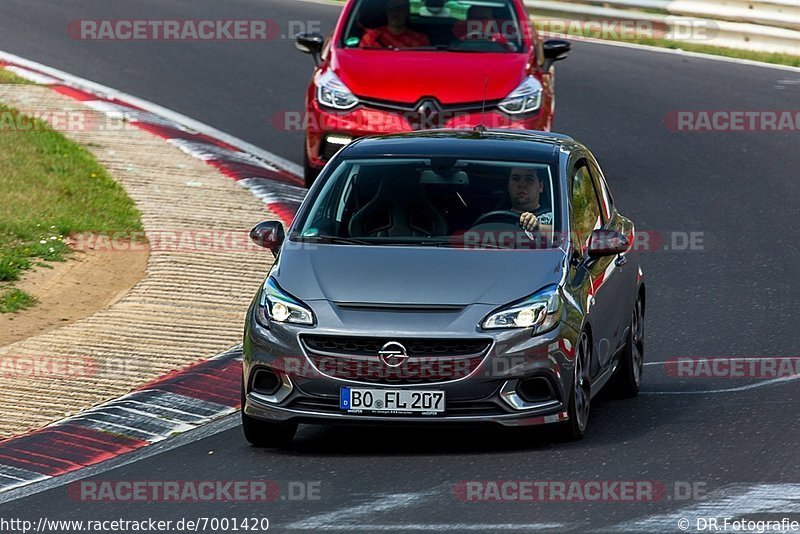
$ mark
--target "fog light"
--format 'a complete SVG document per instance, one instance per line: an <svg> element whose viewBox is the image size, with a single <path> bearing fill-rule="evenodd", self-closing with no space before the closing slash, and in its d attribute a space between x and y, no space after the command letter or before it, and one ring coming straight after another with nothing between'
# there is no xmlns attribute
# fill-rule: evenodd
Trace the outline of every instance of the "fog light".
<svg viewBox="0 0 800 534"><path fill-rule="evenodd" d="M546 402L555 398L553 390L548 380L542 377L535 377L521 380L517 386L517 393L522 400L528 403Z"/></svg>
<svg viewBox="0 0 800 534"><path fill-rule="evenodd" d="M341 146L345 146L352 142L352 137L348 136L327 135L326 142L332 144Z"/></svg>
<svg viewBox="0 0 800 534"><path fill-rule="evenodd" d="M260 369L255 372L253 379L252 386L253 391L265 395L273 395L277 392L281 385L281 379L277 374L268 370Z"/></svg>

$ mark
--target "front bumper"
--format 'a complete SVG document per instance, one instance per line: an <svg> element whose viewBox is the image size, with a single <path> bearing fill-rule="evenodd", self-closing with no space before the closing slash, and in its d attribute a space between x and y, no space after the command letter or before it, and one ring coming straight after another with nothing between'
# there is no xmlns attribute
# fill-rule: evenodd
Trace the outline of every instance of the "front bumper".
<svg viewBox="0 0 800 534"><path fill-rule="evenodd" d="M533 338L529 332L514 330L482 331L478 329L459 335L445 328L453 318L440 317L427 321L424 333L417 329L404 331L396 317L380 317L384 314L369 312L359 319L348 323L363 325L359 332L335 327L328 329L282 325L265 328L257 323L249 313L245 330L243 366L245 393L244 413L252 417L269 421L292 421L301 423L386 424L497 424L507 426L524 426L554 423L567 420L567 405L572 385L574 353L578 333L564 322L552 331ZM318 369L304 336L339 336L384 341L411 338L445 339L453 337L486 340L487 344L479 364L460 373L436 376L433 380L385 380L369 373L374 366L363 366L365 374L344 377L327 369ZM380 389L444 390L446 395L445 412L435 415L353 414L339 408L339 390L344 386ZM281 384L277 391L265 394L254 389L254 376L259 370L277 375ZM472 305L460 312L459 323L474 324L492 309L487 306ZM550 395L524 398L518 391L522 383L545 385ZM344 353L342 360L352 358Z"/></svg>
<svg viewBox="0 0 800 534"><path fill-rule="evenodd" d="M350 110L337 112L320 106L314 99L307 110L308 118L306 133L306 146L308 163L319 170L342 144L342 140L347 138L354 139L364 136L409 132L424 129L457 128L471 128L481 124L489 128L499 128L537 130L549 130L550 118L544 106L536 112L517 118L502 112L494 106L488 107L484 113L471 107L466 111L459 111L455 106L452 110L445 108L440 114L420 118L414 110L395 109L363 103ZM329 138L336 141L329 143Z"/></svg>

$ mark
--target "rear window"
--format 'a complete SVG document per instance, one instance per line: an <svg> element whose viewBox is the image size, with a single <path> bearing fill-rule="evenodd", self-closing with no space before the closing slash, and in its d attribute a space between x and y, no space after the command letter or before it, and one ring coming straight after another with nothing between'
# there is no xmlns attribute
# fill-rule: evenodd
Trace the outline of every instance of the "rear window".
<svg viewBox="0 0 800 534"><path fill-rule="evenodd" d="M523 27L518 19L513 0L357 0L347 23L340 45L347 48L378 49L400 48L439 51L490 52L519 52L524 50Z"/></svg>

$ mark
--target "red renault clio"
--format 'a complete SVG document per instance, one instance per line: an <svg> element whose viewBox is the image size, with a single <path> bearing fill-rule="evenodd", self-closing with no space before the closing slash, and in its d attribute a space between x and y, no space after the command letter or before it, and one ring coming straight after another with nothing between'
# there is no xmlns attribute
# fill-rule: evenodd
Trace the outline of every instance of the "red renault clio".
<svg viewBox="0 0 800 534"><path fill-rule="evenodd" d="M481 123L488 128L511 128L549 131L553 120L554 103L552 63L569 55L570 43L562 40L541 41L531 25L522 0L348 0L333 32L327 39L320 33L304 33L297 36L297 48L313 56L316 66L306 97L305 182L310 185L328 160L341 148L359 136L437 128L473 127Z"/></svg>

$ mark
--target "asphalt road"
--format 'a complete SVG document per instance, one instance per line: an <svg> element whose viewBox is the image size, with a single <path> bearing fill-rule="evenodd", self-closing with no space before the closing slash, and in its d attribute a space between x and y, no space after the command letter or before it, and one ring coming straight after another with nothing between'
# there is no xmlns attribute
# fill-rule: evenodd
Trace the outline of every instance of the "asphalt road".
<svg viewBox="0 0 800 534"><path fill-rule="evenodd" d="M292 481L319 482L319 500L280 500L270 503L103 503L74 501L63 486L0 506L0 517L79 519L218 517L269 517L272 531L313 530L585 531L589 530L678 532L677 519L725 514L800 518L798 456L800 392L797 381L770 383L744 380L671 377L659 363L677 356L790 356L798 354L796 312L800 291L793 281L798 264L800 157L798 133L676 133L665 127L665 116L678 110L797 110L800 99L800 73L578 42L570 58L558 65L556 130L571 134L591 147L603 167L621 211L636 221L639 228L665 235L665 244L690 232L702 232L702 250L659 250L642 255L648 284L647 361L643 396L627 401L600 399L594 404L589 433L581 443L552 443L546 431L388 429L304 427L289 451L265 451L247 447L238 427L96 476L93 480L275 480L284 488ZM0 7L0 48L167 106L299 163L303 134L278 131L269 124L274 113L301 110L312 63L286 39L268 43L102 42L72 40L67 33L68 22L75 19L274 18L285 33L291 20L317 24L326 32L333 26L339 8L328 4L273 0L59 0L5 0ZM452 489L459 481L500 479L571 480L656 480L674 497L674 482L694 484L708 498L688 501L664 498L654 502L559 502L529 503L461 502Z"/></svg>

